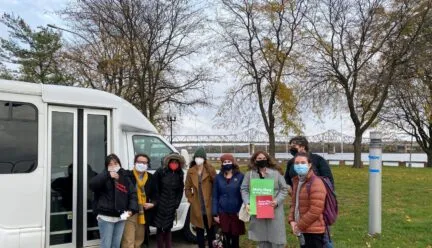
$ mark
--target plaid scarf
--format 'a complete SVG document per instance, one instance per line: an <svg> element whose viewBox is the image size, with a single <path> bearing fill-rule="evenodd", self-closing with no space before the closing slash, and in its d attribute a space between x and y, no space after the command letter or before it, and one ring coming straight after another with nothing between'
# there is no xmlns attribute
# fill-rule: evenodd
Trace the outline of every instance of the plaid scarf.
<svg viewBox="0 0 432 248"><path fill-rule="evenodd" d="M144 187L147 181L148 177L148 176L147 172L145 172L141 180L139 173L134 168L133 172L136 180L137 191L138 201L139 210L138 221L139 224L146 224L145 222L144 205L146 202L146 196L145 192Z"/></svg>

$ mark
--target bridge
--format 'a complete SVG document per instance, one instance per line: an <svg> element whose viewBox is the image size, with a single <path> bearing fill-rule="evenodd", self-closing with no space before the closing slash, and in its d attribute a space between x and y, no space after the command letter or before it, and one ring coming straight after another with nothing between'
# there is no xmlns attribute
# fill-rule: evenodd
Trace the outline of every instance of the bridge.
<svg viewBox="0 0 432 248"><path fill-rule="evenodd" d="M268 133L252 128L239 133L220 135L216 134L202 135L173 135L173 144L249 144L268 144ZM353 144L355 137L344 134L335 130L329 130L325 132L309 136L305 136L310 143L334 143ZM386 134L388 135L383 137L383 142L388 143L400 143L402 139L398 139L395 134ZM288 143L290 139L295 136L276 135L276 143ZM362 143L366 144L370 142L370 138L363 137ZM170 135L162 135L168 140L170 140Z"/></svg>

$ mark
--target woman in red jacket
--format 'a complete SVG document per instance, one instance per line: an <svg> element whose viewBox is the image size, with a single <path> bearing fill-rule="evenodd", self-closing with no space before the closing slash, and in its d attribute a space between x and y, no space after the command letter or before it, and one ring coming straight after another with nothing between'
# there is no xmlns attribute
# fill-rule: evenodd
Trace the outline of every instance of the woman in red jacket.
<svg viewBox="0 0 432 248"><path fill-rule="evenodd" d="M294 169L298 176L293 178L293 187L292 202L290 210L289 221L294 234L298 236L300 241L300 246L303 248L319 248L324 247L324 242L325 224L323 216L326 194L326 189L323 181L317 178L311 168L312 166L310 159L306 153L299 153L295 156L294 163ZM312 180L314 176L316 180Z"/></svg>

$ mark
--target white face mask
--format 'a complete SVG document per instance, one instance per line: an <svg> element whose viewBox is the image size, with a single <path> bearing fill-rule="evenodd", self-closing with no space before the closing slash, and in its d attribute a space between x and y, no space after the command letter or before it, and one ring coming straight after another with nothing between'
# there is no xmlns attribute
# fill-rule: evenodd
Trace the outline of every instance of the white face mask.
<svg viewBox="0 0 432 248"><path fill-rule="evenodd" d="M136 170L139 172L143 172L147 171L148 167L148 164L141 163L137 163L135 166Z"/></svg>
<svg viewBox="0 0 432 248"><path fill-rule="evenodd" d="M120 165L118 165L111 167L112 168L108 171L117 172L120 170L120 167L121 169Z"/></svg>
<svg viewBox="0 0 432 248"><path fill-rule="evenodd" d="M196 157L198 158L194 158L196 159L194 160L197 165L203 165L205 160L203 159L205 158Z"/></svg>

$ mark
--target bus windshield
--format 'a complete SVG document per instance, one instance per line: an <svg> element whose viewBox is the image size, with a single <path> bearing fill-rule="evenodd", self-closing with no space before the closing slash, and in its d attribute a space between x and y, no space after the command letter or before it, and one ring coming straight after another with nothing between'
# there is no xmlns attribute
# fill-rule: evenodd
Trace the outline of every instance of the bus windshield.
<svg viewBox="0 0 432 248"><path fill-rule="evenodd" d="M167 155L173 152L160 138L152 136L138 135L133 135L134 154L144 153L150 157L150 168L148 169L155 170L162 166L162 159Z"/></svg>

